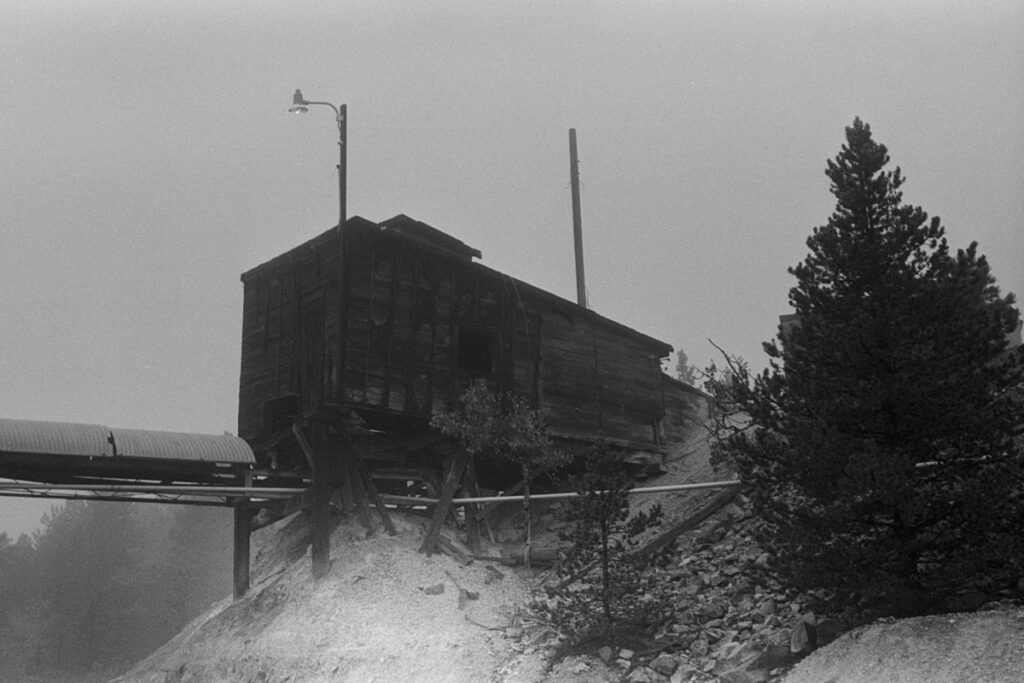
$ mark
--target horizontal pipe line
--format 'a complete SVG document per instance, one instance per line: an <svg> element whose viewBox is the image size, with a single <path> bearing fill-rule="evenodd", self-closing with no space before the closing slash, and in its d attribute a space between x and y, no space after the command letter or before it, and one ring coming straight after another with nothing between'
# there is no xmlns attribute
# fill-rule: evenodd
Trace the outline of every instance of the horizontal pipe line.
<svg viewBox="0 0 1024 683"><path fill-rule="evenodd" d="M29 499L68 500L92 500L114 502L149 503L166 504L178 504L202 506L233 507L234 503L229 500L219 500L211 498L195 499L186 499L182 497L138 497L126 495L109 494L105 495L96 492L80 491L49 492L45 491L34 493L14 493L4 490L0 490L0 497L19 497ZM159 494L143 494L153 496Z"/></svg>
<svg viewBox="0 0 1024 683"><path fill-rule="evenodd" d="M625 494L647 494L731 487L740 485L740 480L724 480L721 481L649 487L640 487L626 490ZM454 498L451 504L491 503L496 502L522 502L526 497L522 495L513 496L493 496ZM435 498L405 496L381 493L380 497L386 502L432 505L439 501ZM581 496L578 492L564 492L560 493L532 494L530 500L553 500L573 498Z"/></svg>
<svg viewBox="0 0 1024 683"><path fill-rule="evenodd" d="M85 491L127 493L156 493L222 496L287 497L298 495L307 489L301 488L207 486L188 485L182 486L165 485L99 484L24 484L0 482L0 491Z"/></svg>

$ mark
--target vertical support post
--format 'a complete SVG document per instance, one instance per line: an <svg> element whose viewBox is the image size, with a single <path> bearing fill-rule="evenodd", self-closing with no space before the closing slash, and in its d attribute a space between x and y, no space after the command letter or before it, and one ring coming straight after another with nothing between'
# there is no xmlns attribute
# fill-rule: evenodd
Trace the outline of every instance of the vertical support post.
<svg viewBox="0 0 1024 683"><path fill-rule="evenodd" d="M311 551L312 573L317 580L327 574L331 566L330 553L330 505L333 476L331 459L324 448L319 434L315 434L313 441L315 445L312 449L313 461L312 488L312 546ZM320 428L314 425L315 431Z"/></svg>
<svg viewBox="0 0 1024 683"><path fill-rule="evenodd" d="M365 490L376 508L389 535L394 536L397 532L396 528L373 482L372 476L369 472L361 471L361 475L363 479Z"/></svg>
<svg viewBox="0 0 1024 683"><path fill-rule="evenodd" d="M337 122L339 130L339 141L340 153L338 169L339 175L339 227L344 224L347 218L347 110L347 104L341 104L337 114Z"/></svg>
<svg viewBox="0 0 1024 683"><path fill-rule="evenodd" d="M251 512L245 504L236 504L234 508L234 549L233 572L233 596L236 600L242 598L247 592L250 586L250 554Z"/></svg>
<svg viewBox="0 0 1024 683"><path fill-rule="evenodd" d="M479 554L481 550L479 507L476 503L469 503L464 506L468 545L474 554ZM474 462L471 457L467 463L464 475L465 489L469 496L478 497L480 494L477 482Z"/></svg>
<svg viewBox="0 0 1024 683"><path fill-rule="evenodd" d="M570 157L570 174L573 218L573 230L576 272L577 302L581 308L587 308L587 299L585 283L583 245L578 161L577 152L576 129L569 129Z"/></svg>
<svg viewBox="0 0 1024 683"><path fill-rule="evenodd" d="M373 534L373 526L370 519L368 503L363 478L361 474L354 450L345 438L342 442L342 460L346 482L350 485L355 511L360 522L369 534Z"/></svg>
<svg viewBox="0 0 1024 683"><path fill-rule="evenodd" d="M242 598L247 592L250 586L250 571L252 515L247 503L249 498L243 498L236 501L233 509L234 519L233 544L233 596L236 600ZM250 471L245 471L243 479L244 487L249 488L252 484L252 475Z"/></svg>
<svg viewBox="0 0 1024 683"><path fill-rule="evenodd" d="M435 507L434 513L425 538L418 552L424 553L429 557L434 551L440 531L451 507L455 493L471 455L461 446L447 459L447 469L445 479L440 492L439 500Z"/></svg>

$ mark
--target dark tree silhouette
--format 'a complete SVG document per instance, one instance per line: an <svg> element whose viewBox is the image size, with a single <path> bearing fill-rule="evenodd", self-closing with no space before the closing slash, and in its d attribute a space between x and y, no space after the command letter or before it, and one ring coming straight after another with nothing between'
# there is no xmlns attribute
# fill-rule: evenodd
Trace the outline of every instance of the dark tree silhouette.
<svg viewBox="0 0 1024 683"><path fill-rule="evenodd" d="M833 215L806 240L810 254L789 272L798 280L788 295L797 319L764 347L772 364L761 375L751 378L744 363L732 363L737 381L718 389L750 422L734 421L718 450L752 487L755 507L771 526L770 542L778 563L796 583L877 598L892 612L911 613L940 608L934 598L970 586L992 591L999 578L1015 580L1023 557L1019 539L1024 483L1020 438L1023 350L1007 350L1006 336L1019 320L1012 295L1001 296L985 259L974 244L952 255L939 219L902 202L900 169L887 170L888 150L873 140L870 127L858 119L846 131L846 143L825 170L837 201Z"/></svg>

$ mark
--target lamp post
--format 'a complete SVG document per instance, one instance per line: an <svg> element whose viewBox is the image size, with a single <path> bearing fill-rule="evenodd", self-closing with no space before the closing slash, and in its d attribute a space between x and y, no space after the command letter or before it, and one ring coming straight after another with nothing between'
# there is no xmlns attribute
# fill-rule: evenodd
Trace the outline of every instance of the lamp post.
<svg viewBox="0 0 1024 683"><path fill-rule="evenodd" d="M293 105L288 112L299 114L308 112L309 106L318 105L328 106L334 111L339 132L339 161L338 165L339 189L339 231L346 220L346 191L347 169L346 153L347 135L347 105L343 104L339 107L329 102L309 101L305 99L300 89L296 89L293 98Z"/></svg>

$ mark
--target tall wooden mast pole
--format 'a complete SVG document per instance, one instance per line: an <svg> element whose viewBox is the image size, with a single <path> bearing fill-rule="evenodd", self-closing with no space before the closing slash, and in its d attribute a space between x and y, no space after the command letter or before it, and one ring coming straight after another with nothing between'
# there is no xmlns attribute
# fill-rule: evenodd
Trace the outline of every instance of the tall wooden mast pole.
<svg viewBox="0 0 1024 683"><path fill-rule="evenodd" d="M573 229L576 272L577 300L579 306L587 309L587 299L585 283L583 245L578 163L576 133L576 129L569 129L570 162L570 172L573 218Z"/></svg>

